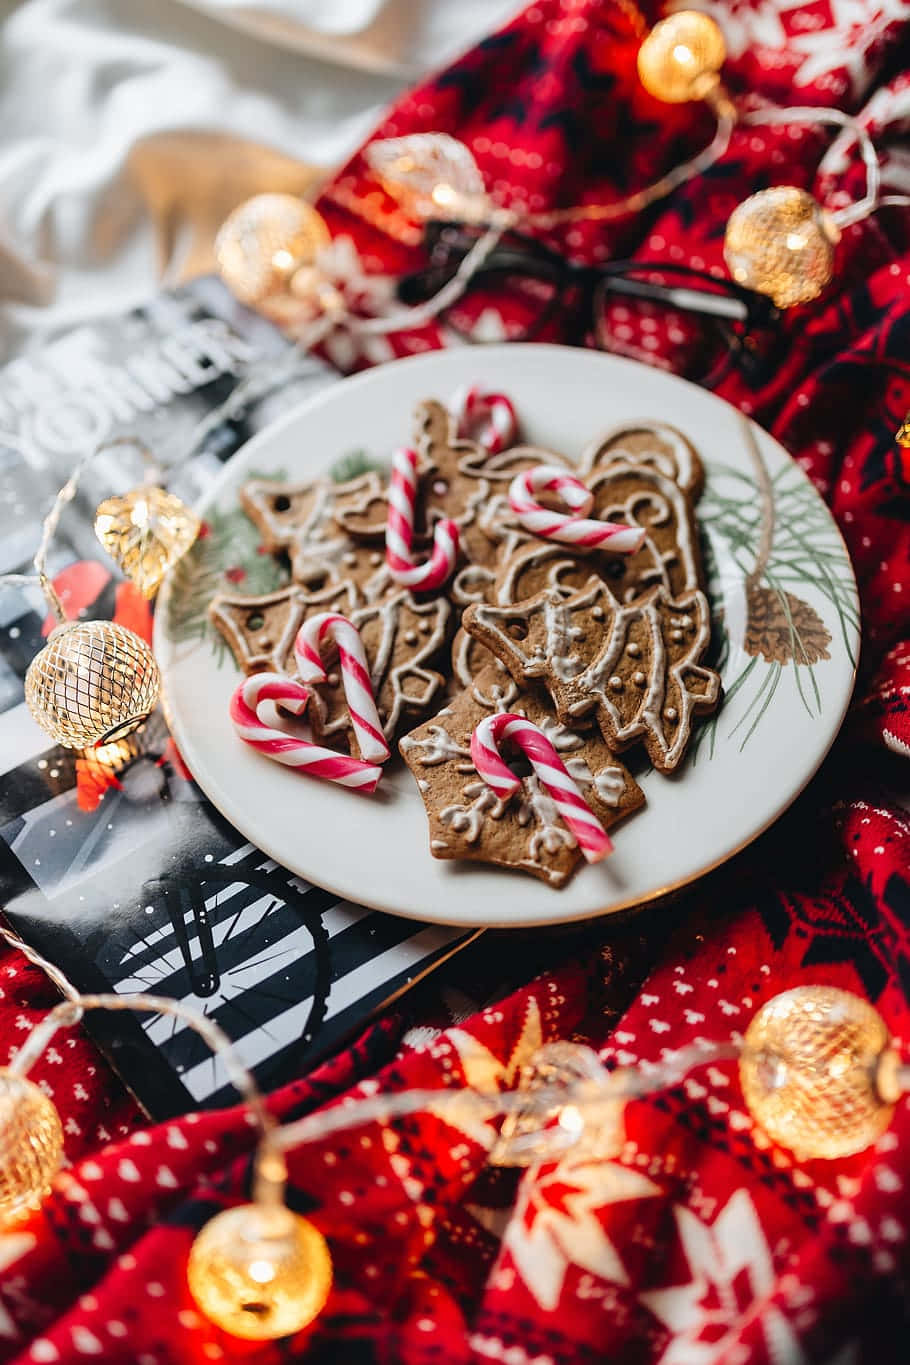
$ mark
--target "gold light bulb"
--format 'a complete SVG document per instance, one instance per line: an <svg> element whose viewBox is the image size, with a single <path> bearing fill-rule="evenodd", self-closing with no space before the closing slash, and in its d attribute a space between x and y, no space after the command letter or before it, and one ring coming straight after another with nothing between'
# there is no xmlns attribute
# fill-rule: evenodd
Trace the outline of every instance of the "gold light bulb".
<svg viewBox="0 0 910 1365"><path fill-rule="evenodd" d="M686 10L674 14L658 22L645 38L639 50L637 61L639 78L647 91L661 101L674 103L703 99L719 85L719 74L726 56L726 47L722 31L714 20L701 12Z"/></svg>
<svg viewBox="0 0 910 1365"><path fill-rule="evenodd" d="M331 237L324 219L309 203L290 194L271 193L254 196L237 207L224 222L216 237L215 252L221 276L236 297L246 304L256 304L285 291L291 278L300 267L313 264L319 251L330 244Z"/></svg>
<svg viewBox="0 0 910 1365"><path fill-rule="evenodd" d="M53 630L44 648L33 658L25 677L25 699L35 720L58 744L70 748L86 748L100 742L108 743L134 730L154 708L160 689L159 669L148 645L135 632L109 621L68 622Z"/></svg>
<svg viewBox="0 0 910 1365"><path fill-rule="evenodd" d="M789 1148L800 1158L840 1158L866 1149L888 1127L900 1089L897 1083L897 1060L884 1022L871 1005L851 993L828 986L799 987L774 997L754 1016L745 1035L740 1062L740 1077L746 1103L753 1117L776 1143Z"/></svg>
<svg viewBox="0 0 910 1365"><path fill-rule="evenodd" d="M34 1082L7 1069L0 1069L0 1222L11 1221L39 1202L60 1166L63 1152L63 1132L58 1114L53 1104Z"/></svg>
<svg viewBox="0 0 910 1365"><path fill-rule="evenodd" d="M811 195L797 187L783 186L760 191L740 204L729 219L725 235L724 256L732 277L739 283L770 296L778 308L786 308L810 301L819 295L832 278L835 246L840 234L834 220L823 211Z"/></svg>
<svg viewBox="0 0 910 1365"><path fill-rule="evenodd" d="M102 545L146 598L154 597L166 573L190 548L199 534L200 522L195 513L176 496L155 485L146 485L119 496L113 496L103 501L97 509L94 526L97 537Z"/></svg>
<svg viewBox="0 0 910 1365"><path fill-rule="evenodd" d="M189 1288L199 1307L213 1323L234 1335L252 1340L268 1340L290 1335L307 1326L322 1310L332 1286L332 1268L328 1247L320 1232L307 1220L281 1206L272 1207L252 1203L220 1212L201 1229L191 1248L187 1269Z"/></svg>

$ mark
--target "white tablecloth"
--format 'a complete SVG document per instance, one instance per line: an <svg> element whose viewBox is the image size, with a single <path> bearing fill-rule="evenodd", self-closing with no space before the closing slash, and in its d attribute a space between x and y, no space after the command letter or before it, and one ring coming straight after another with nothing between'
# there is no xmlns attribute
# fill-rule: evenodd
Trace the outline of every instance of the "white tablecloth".
<svg viewBox="0 0 910 1365"><path fill-rule="evenodd" d="M27 0L9 9L0 44L0 361L37 344L48 331L139 302L159 286L206 264L214 228L233 203L262 188L303 190L315 180L316 168L330 169L351 153L402 88L455 55L520 8L514 0L194 0L191 5L169 0Z"/></svg>

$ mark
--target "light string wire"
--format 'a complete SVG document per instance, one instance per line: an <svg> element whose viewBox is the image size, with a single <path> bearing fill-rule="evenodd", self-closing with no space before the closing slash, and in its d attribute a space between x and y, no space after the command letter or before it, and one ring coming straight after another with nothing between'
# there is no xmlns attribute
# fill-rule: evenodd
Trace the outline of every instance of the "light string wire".
<svg viewBox="0 0 910 1365"><path fill-rule="evenodd" d="M710 1062L735 1060L758 1055L741 1043L702 1040L667 1054L660 1063L608 1071L598 1059L594 1074L574 1075L527 1090L487 1091L472 1086L456 1089L416 1089L378 1096L346 1097L330 1107L282 1125L271 1114L250 1070L241 1062L230 1039L212 1020L168 998L143 994L126 996L79 993L62 971L9 929L0 925L0 936L42 970L66 998L34 1027L8 1068L23 1076L41 1054L56 1030L79 1022L87 1009L151 1012L179 1018L196 1031L223 1062L228 1075L260 1127L261 1136L254 1159L253 1199L269 1205L282 1201L287 1175L282 1153L372 1121L384 1123L425 1110L440 1118L462 1115L467 1107L486 1119L535 1111L543 1120L571 1104L583 1114L590 1109L596 1118L606 1100L635 1100L680 1084L692 1069ZM900 1095L910 1092L910 1064L898 1065L894 1075Z"/></svg>
<svg viewBox="0 0 910 1365"><path fill-rule="evenodd" d="M147 482L151 480L153 471L158 468L158 463L141 440L132 436L118 436L100 443L83 455L64 484L57 493L49 511L43 520L41 540L33 558L34 573L30 574L11 573L0 575L0 586L21 587L39 585L50 607L58 625L67 624L68 619L62 602L46 570L47 556L64 510L74 499L83 475L94 460L102 453L117 446L128 445L139 451L144 461L151 466Z"/></svg>
<svg viewBox="0 0 910 1365"><path fill-rule="evenodd" d="M682 185L706 171L724 156L729 147L737 119L732 105L724 103L717 107L717 126L713 139L701 152L677 166L653 183L613 203L575 206L530 214L515 214L512 226L545 229L576 221L609 221L640 211L670 194Z"/></svg>
<svg viewBox="0 0 910 1365"><path fill-rule="evenodd" d="M384 315L363 318L342 307L333 306L295 337L293 348L266 372L256 369L237 384L228 398L204 417L180 442L178 454L166 460L159 451L156 461L165 472L193 454L213 429L240 413L250 403L267 395L295 377L301 353L311 352L337 327L344 326L354 335L381 335L427 325L459 299L507 230L525 227L546 229L575 221L610 221L644 209L707 170L726 154L736 125L778 124L790 122L832 124L850 131L858 143L867 171L866 194L854 204L830 215L840 227L861 220L880 206L910 206L910 196L895 194L880 196L881 171L874 143L857 119L838 110L803 106L781 109L762 109L740 115L721 90L710 98L718 120L711 144L652 184L610 204L575 206L527 215L503 208L492 211L489 226L464 257L452 278L425 303ZM122 436L85 455L61 491L44 525L41 547L35 557L36 575L9 574L0 577L0 585L25 586L39 582L59 622L65 621L62 605L44 570L47 551L64 506L72 499L85 468L105 446L132 442L144 449L137 439Z"/></svg>
<svg viewBox="0 0 910 1365"><path fill-rule="evenodd" d="M470 220L487 228L461 262L454 276L425 303L384 315L364 318L346 308L338 292L323 314L295 335L297 350L308 351L319 345L336 327L344 327L353 335L372 336L406 330L428 324L460 298L504 234L511 229L551 229L574 221L612 221L643 210L709 169L727 153L736 127L763 124L802 123L838 126L850 132L857 143L866 168L866 192L860 200L828 215L840 228L860 221L882 206L910 204L910 196L892 195L881 197L881 168L873 139L856 118L835 108L795 106L779 109L767 108L740 114L720 85L706 96L718 123L710 145L651 184L613 203L582 205L531 213L491 206L487 218L472 211ZM225 405L225 413L243 397L241 384ZM207 430L222 414L217 410L203 423Z"/></svg>
<svg viewBox="0 0 910 1365"><path fill-rule="evenodd" d="M744 125L777 125L789 123L831 125L840 127L850 132L857 143L866 169L866 190L862 198L841 209L831 212L830 216L839 227L851 225L868 217L880 205L881 168L876 148L870 135L855 117L836 109L827 109L810 106L795 106L791 108L754 110L742 116L741 121Z"/></svg>
<svg viewBox="0 0 910 1365"><path fill-rule="evenodd" d="M602 1074L571 1077L530 1090L486 1091L469 1086L455 1090L417 1089L379 1096L346 1097L332 1107L280 1125L269 1110L251 1072L240 1060L230 1039L212 1020L173 1000L149 994L120 995L80 993L60 969L11 930L0 924L0 936L46 974L66 998L34 1026L7 1069L25 1077L59 1028L77 1024L88 1009L147 1012L178 1018L196 1031L223 1063L228 1076L259 1125L261 1136L254 1159L253 1199L258 1203L273 1205L282 1200L287 1176L283 1153L371 1121L387 1122L425 1110L444 1120L449 1115L463 1114L467 1107L486 1119L534 1110L544 1117L571 1104L581 1111L600 1110L605 1099L635 1099L678 1084L690 1070L708 1062L733 1059L743 1054L741 1046L704 1040L672 1053L646 1071L623 1068L611 1072L602 1067Z"/></svg>

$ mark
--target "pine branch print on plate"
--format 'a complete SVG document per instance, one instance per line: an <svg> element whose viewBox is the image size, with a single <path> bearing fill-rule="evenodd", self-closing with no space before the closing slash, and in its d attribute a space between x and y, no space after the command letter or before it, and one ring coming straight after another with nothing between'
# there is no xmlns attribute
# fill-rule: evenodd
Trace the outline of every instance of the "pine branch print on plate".
<svg viewBox="0 0 910 1365"><path fill-rule="evenodd" d="M220 666L227 651L223 638L211 627L208 616L208 605L217 592L231 586L242 585L245 592L256 595L272 591L284 585L288 576L275 557L260 553L261 533L238 505L227 513L214 509L208 514L199 538L174 569L172 590L168 599L167 614L168 632L177 643L208 640L216 654ZM284 478L283 471L255 476L279 481Z"/></svg>
<svg viewBox="0 0 910 1365"><path fill-rule="evenodd" d="M842 542L813 489L797 468L789 466L770 477L749 422L744 419L743 428L755 478L727 465L710 464L699 510L700 520L714 542L707 556L714 613L715 656L709 661L726 675L724 709L699 727L693 747L693 760L707 743L707 757L715 755L719 717L730 714L731 701L742 691L747 703L730 733L743 749L771 707L783 677L792 675L802 705L810 718L820 716L823 707L815 669L831 657L832 632L822 615L803 595L808 587L831 606L830 622L839 631L852 664L856 662L850 634L859 624L849 565ZM731 680L727 667L731 658L731 622L725 618L722 578L732 569L741 576L744 614L738 647L748 659Z"/></svg>

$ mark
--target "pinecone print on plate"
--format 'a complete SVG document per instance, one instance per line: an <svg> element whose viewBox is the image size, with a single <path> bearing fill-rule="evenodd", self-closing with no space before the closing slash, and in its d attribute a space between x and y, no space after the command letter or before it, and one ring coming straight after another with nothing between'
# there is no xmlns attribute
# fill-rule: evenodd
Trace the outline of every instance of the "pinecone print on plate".
<svg viewBox="0 0 910 1365"><path fill-rule="evenodd" d="M743 647L752 656L763 656L766 661L785 664L794 659L799 664L813 664L830 657L831 634L813 607L791 593L750 583L747 588L747 623Z"/></svg>

